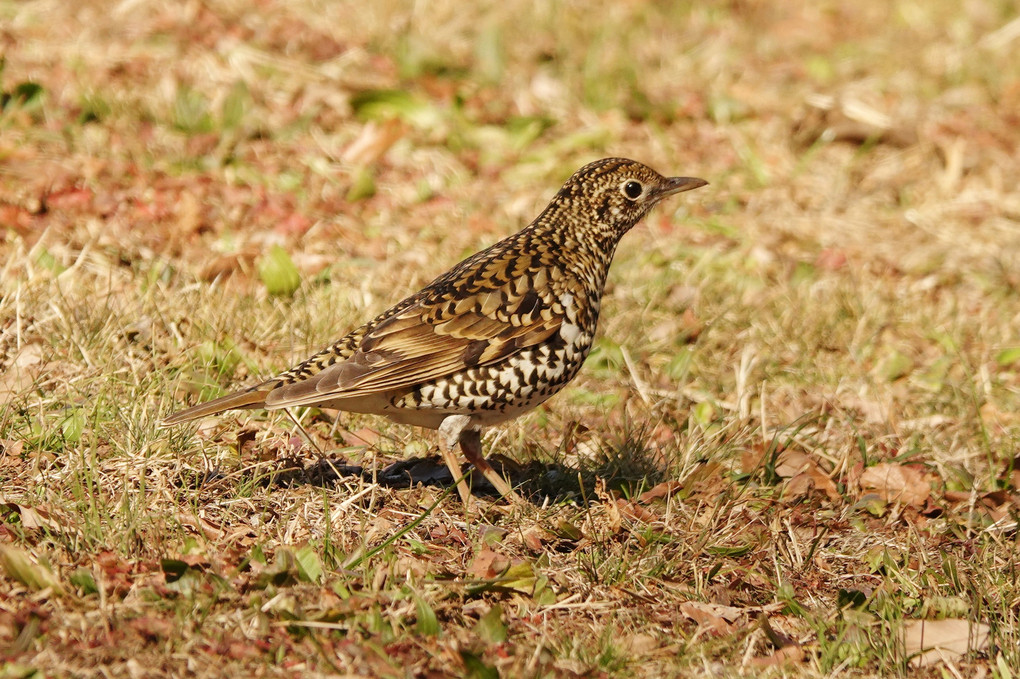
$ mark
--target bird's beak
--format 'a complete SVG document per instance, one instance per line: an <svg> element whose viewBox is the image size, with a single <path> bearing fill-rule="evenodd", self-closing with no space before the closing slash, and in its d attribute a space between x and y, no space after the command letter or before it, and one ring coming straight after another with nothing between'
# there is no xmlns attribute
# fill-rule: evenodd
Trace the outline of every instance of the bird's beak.
<svg viewBox="0 0 1020 679"><path fill-rule="evenodd" d="M655 191L655 199L657 200L670 195L695 189L706 185L709 183L701 178L687 177L671 177L666 179L665 183Z"/></svg>

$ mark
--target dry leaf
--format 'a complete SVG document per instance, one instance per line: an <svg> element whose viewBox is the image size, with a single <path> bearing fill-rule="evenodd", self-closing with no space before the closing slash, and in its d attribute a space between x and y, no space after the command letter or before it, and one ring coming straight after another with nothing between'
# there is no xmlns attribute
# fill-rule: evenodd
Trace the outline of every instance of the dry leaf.
<svg viewBox="0 0 1020 679"><path fill-rule="evenodd" d="M256 254L254 250L247 248L241 251L220 255L206 261L197 274L200 279L210 281L230 276L237 272L253 270Z"/></svg>
<svg viewBox="0 0 1020 679"><path fill-rule="evenodd" d="M206 538L210 540L217 540L222 538L225 533L220 527L205 519L192 513L177 512L177 518L182 526L188 526L201 533Z"/></svg>
<svg viewBox="0 0 1020 679"><path fill-rule="evenodd" d="M801 662L804 657L803 649L800 644L791 644L778 649L770 655L765 657L753 658L749 661L751 665L757 667L766 667Z"/></svg>
<svg viewBox="0 0 1020 679"><path fill-rule="evenodd" d="M537 525L527 529L523 532L522 539L526 547L533 552L537 552L543 550L543 544L552 537L552 534Z"/></svg>
<svg viewBox="0 0 1020 679"><path fill-rule="evenodd" d="M21 466L23 463L22 457L24 445L24 441L7 439L0 439L0 466Z"/></svg>
<svg viewBox="0 0 1020 679"><path fill-rule="evenodd" d="M779 456L775 471L781 477L790 479L786 486L784 495L789 499L794 499L806 496L812 488L824 492L830 501L836 502L842 499L836 485L829 476L819 465L814 457L799 451L787 450Z"/></svg>
<svg viewBox="0 0 1020 679"><path fill-rule="evenodd" d="M847 256L846 252L837 248L825 248L817 256L815 262L815 266L821 269L831 271L836 271L843 268L847 262Z"/></svg>
<svg viewBox="0 0 1020 679"><path fill-rule="evenodd" d="M915 468L891 463L879 463L864 470L860 477L859 482L862 493L875 492L885 501L919 507L923 506L930 496L930 486L926 475Z"/></svg>
<svg viewBox="0 0 1020 679"><path fill-rule="evenodd" d="M378 442L380 435L376 430L366 427L364 427L353 432L345 431L341 431L341 436L347 446L355 447L360 446L371 446Z"/></svg>
<svg viewBox="0 0 1020 679"><path fill-rule="evenodd" d="M654 513L649 510L634 503L621 499L616 499L615 504L620 514L634 520L646 523L650 523L656 521L659 517Z"/></svg>
<svg viewBox="0 0 1020 679"><path fill-rule="evenodd" d="M598 488L596 491L602 501L607 513L605 526L613 534L618 533L622 527L622 517L620 509L617 503L608 494L602 493L598 493Z"/></svg>
<svg viewBox="0 0 1020 679"><path fill-rule="evenodd" d="M639 656L646 655L654 651L659 647L659 643L653 635L641 633L637 633L626 638L623 645L628 649L631 656Z"/></svg>
<svg viewBox="0 0 1020 679"><path fill-rule="evenodd" d="M689 601L680 604L679 609L681 614L695 622L700 626L706 627L718 634L727 634L733 631L732 626L718 613L722 609L732 608L700 602Z"/></svg>
<svg viewBox="0 0 1020 679"><path fill-rule="evenodd" d="M782 498L788 502L798 500L808 495L814 486L813 482L808 474L802 473L796 475L787 482L783 490Z"/></svg>
<svg viewBox="0 0 1020 679"><path fill-rule="evenodd" d="M487 547L484 548L476 555L468 569L467 573L481 580L489 580L494 578L506 571L510 564L509 559L505 556L497 553Z"/></svg>
<svg viewBox="0 0 1020 679"><path fill-rule="evenodd" d="M637 502L645 504L657 499L667 499L681 490L684 486L678 481L661 482L649 490L639 495L636 499Z"/></svg>
<svg viewBox="0 0 1020 679"><path fill-rule="evenodd" d="M944 659L952 661L969 652L985 650L988 646L989 626L983 623L977 623L962 619L945 619L941 620L910 620L905 622L903 629L905 651L911 656L911 664L916 667L930 666Z"/></svg>
<svg viewBox="0 0 1020 679"><path fill-rule="evenodd" d="M803 473L812 466L817 466L812 458L803 452L791 450L786 450L781 453L778 458L775 467L775 473L782 478L791 478Z"/></svg>
<svg viewBox="0 0 1020 679"><path fill-rule="evenodd" d="M130 621L129 626L146 639L153 642L168 638L173 634L174 630L173 625L167 620L152 616L144 615Z"/></svg>
<svg viewBox="0 0 1020 679"><path fill-rule="evenodd" d="M370 122L366 124L359 135L343 152L341 158L344 162L354 166L363 167L373 164L397 141L404 135L404 128L401 122L395 118L382 123Z"/></svg>
<svg viewBox="0 0 1020 679"><path fill-rule="evenodd" d="M35 530L43 528L59 532L63 527L60 521L53 519L49 511L43 507L36 508L11 502L5 504L6 509L19 513L22 527L26 530Z"/></svg>
<svg viewBox="0 0 1020 679"><path fill-rule="evenodd" d="M30 388L36 377L41 371L40 365L42 361L42 345L38 343L32 343L23 346L20 352L14 358L0 376L0 405L4 405Z"/></svg>

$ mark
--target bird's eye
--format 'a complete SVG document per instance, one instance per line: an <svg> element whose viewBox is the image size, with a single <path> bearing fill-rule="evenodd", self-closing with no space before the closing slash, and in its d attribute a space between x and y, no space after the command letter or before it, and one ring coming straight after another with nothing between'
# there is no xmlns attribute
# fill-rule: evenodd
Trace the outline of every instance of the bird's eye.
<svg viewBox="0 0 1020 679"><path fill-rule="evenodd" d="M643 190L641 183L632 180L627 182L623 185L622 189L626 197L632 200L635 200L642 194Z"/></svg>

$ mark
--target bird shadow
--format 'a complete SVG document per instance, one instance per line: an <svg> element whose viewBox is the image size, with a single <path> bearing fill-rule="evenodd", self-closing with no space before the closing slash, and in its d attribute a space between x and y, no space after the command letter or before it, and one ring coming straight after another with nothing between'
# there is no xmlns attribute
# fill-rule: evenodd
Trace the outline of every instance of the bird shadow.
<svg viewBox="0 0 1020 679"><path fill-rule="evenodd" d="M544 462L537 460L519 462L498 454L491 456L488 461L522 498L536 505L574 501L586 503L597 500L601 490L615 491L625 496L633 496L666 479L669 474L649 451L648 441L641 431L628 433L599 450L594 456L574 466L557 462ZM455 484L455 478L439 454L407 458L379 467L368 467L350 463L338 454L320 456L313 460L293 458L283 458L264 476L263 483L278 487L305 485L332 487L349 480L361 480L394 489L410 489L419 485L447 489ZM460 470L466 475L475 497L499 497L499 493L485 477L465 461ZM551 458L563 457L558 453Z"/></svg>
<svg viewBox="0 0 1020 679"><path fill-rule="evenodd" d="M625 496L633 496L666 479L670 474L651 456L647 438L642 431L628 431L621 438L603 447L593 456L573 466L557 462L528 461L522 463L498 454L492 456L487 460L523 499L537 506L550 503L598 501L604 490L615 491ZM182 486L211 491L220 486L241 482L269 488L291 488L301 486L328 488L351 482L364 482L398 490L424 486L446 489L455 485L455 478L441 457L435 454L403 459L379 467L355 464L337 452L310 457L290 454L229 473L217 469L209 470L179 481ZM465 461L460 469L466 476L475 497L499 498L499 494L489 481ZM565 457L562 450L540 456L553 459Z"/></svg>
<svg viewBox="0 0 1020 679"><path fill-rule="evenodd" d="M348 480L360 480L393 489L409 489L420 485L445 489L454 486L456 479L439 455L402 459L379 468L350 464L341 458L323 456L309 464L305 461L293 459L280 460L280 466L267 474L264 482L277 487L293 487L301 485L332 487ZM586 482L579 470L562 464L537 462L519 463L497 455L488 460L497 472L506 479L520 496L533 504L540 505L545 502L557 502L575 498L584 498L592 494L594 479ZM466 462L462 467L474 496L494 498L500 495L489 481Z"/></svg>

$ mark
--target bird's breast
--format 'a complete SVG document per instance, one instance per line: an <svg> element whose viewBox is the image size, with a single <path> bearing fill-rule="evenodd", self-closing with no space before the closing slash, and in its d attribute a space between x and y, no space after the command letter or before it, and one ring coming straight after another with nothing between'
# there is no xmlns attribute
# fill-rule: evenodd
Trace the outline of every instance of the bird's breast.
<svg viewBox="0 0 1020 679"><path fill-rule="evenodd" d="M484 426L511 419L537 406L559 391L577 374L592 346L593 334L576 325L565 323L560 332L561 341L550 342L518 353L496 364L473 368L447 377L420 385L393 403L396 408L435 410L447 413L459 413L472 415Z"/></svg>

